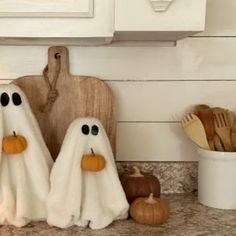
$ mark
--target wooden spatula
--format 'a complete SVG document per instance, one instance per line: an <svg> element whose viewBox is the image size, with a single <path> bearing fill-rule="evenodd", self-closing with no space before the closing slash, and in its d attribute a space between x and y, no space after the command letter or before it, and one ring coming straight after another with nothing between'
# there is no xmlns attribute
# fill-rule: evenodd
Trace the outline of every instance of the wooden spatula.
<svg viewBox="0 0 236 236"><path fill-rule="evenodd" d="M182 121L182 126L187 136L196 144L200 147L208 150L210 149L207 139L203 124L202 123L200 119L194 114L189 114L185 116Z"/></svg>

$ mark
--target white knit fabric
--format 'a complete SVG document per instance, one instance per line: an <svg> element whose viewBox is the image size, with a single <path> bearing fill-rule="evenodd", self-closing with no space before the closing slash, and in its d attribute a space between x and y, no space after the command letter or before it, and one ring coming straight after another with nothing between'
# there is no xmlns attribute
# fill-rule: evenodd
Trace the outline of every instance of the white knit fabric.
<svg viewBox="0 0 236 236"><path fill-rule="evenodd" d="M39 127L33 114L30 108L27 100L24 94L20 88L12 84L10 85L0 85L0 96L4 93L6 93L9 99L9 103L6 105L0 105L0 135L1 141L4 136L12 135L14 130L17 135L21 135L25 137L28 143L27 149L19 154L9 155L1 151L0 160L0 224L11 224L20 227L25 225L33 220L37 221L46 219L46 205L45 201L49 191L49 174L53 161L41 135ZM13 102L13 93L17 93L23 102L19 105L15 105ZM0 142L0 150L2 150L2 141Z"/></svg>
<svg viewBox="0 0 236 236"><path fill-rule="evenodd" d="M110 224L113 220L122 219L127 217L127 212L129 207L123 190L118 177L116 166L109 141L104 129L99 121L93 118L83 118L75 120L70 126L65 138L59 155L55 163L51 173L51 188L47 202L48 212L48 224L64 228L74 225L83 226L88 226L93 229L100 229L105 227ZM81 169L81 160L83 155L91 153L91 147L96 154L100 154L104 156L106 161L106 165L104 169L98 172L89 172ZM83 134L82 129L82 125L87 125L90 131L89 134ZM93 135L91 131L94 125L98 127L99 131L97 135Z"/></svg>

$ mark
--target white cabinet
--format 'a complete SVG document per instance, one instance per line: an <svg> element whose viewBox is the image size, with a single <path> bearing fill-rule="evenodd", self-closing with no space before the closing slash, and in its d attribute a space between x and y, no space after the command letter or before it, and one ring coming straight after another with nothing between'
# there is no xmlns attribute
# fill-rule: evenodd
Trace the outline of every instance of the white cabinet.
<svg viewBox="0 0 236 236"><path fill-rule="evenodd" d="M65 42L65 44L89 44L94 42L99 43L108 43L112 40L114 31L114 4L113 0L36 0L0 0L0 33L1 43L8 42L20 42L21 38L25 43L36 42L46 43Z"/></svg>
<svg viewBox="0 0 236 236"><path fill-rule="evenodd" d="M205 20L206 0L49 0L0 0L0 44L54 44L77 45L89 45L108 44L117 41L175 41L179 39L204 30Z"/></svg>
<svg viewBox="0 0 236 236"><path fill-rule="evenodd" d="M0 0L0 17L72 17L85 18L94 16L94 0L55 0L49 0L51 1L43 0L39 0L35 1L31 0Z"/></svg>
<svg viewBox="0 0 236 236"><path fill-rule="evenodd" d="M206 0L116 0L115 7L115 29L116 33L115 38L117 40L168 40L172 41L203 31L205 26L205 20Z"/></svg>

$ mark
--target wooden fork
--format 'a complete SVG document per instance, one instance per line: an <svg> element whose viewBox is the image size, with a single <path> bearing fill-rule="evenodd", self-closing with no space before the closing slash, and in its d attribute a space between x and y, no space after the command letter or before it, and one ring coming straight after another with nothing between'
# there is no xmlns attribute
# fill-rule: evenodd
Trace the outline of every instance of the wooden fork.
<svg viewBox="0 0 236 236"><path fill-rule="evenodd" d="M231 126L227 113L222 111L223 112L215 111L213 110L214 115L214 119L215 129L216 132L219 136L223 144L226 151L233 151L233 149L231 139Z"/></svg>
<svg viewBox="0 0 236 236"><path fill-rule="evenodd" d="M216 132L215 131L214 139L213 137L214 142L215 150L218 151L224 152L225 151L222 143L220 138Z"/></svg>
<svg viewBox="0 0 236 236"><path fill-rule="evenodd" d="M203 124L202 123L201 121L196 115L192 114L188 114L183 118L181 123L185 133L192 141L200 147L204 149L210 150L210 148L207 139Z"/></svg>

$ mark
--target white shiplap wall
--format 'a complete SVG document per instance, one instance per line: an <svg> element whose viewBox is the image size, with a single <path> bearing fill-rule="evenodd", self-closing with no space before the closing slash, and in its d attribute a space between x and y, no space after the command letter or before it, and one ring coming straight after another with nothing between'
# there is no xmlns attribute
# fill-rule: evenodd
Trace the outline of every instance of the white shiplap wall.
<svg viewBox="0 0 236 236"><path fill-rule="evenodd" d="M107 81L112 88L118 100L118 126L117 159L123 161L196 161L195 147L183 134L179 122L184 113L194 104L201 103L227 107L236 111L236 0L208 0L207 13L207 24L206 31L196 36L179 41L177 47L69 47L70 52L71 74L93 75ZM0 79L10 80L20 76L32 74L41 74L42 69L47 62L47 46L0 46Z"/></svg>

